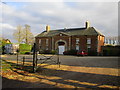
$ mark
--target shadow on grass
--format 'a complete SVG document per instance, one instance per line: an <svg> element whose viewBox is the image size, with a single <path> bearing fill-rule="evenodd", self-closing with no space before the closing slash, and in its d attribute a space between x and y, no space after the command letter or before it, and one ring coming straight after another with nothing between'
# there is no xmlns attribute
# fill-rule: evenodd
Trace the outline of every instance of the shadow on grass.
<svg viewBox="0 0 120 90"><path fill-rule="evenodd" d="M38 68L38 71L41 71L36 73L43 76L48 76L52 77L57 76L55 77L59 77L62 79L47 79L47 80L51 81L52 82L59 83L67 85L71 85L77 87L81 87L95 89L104 89L102 88L104 87L98 87L103 85L114 86L119 86L119 77L110 75L105 75L97 74L93 73L95 74L87 73L78 72L68 71L62 70L50 69L42 67ZM32 70L32 66L24 66L24 69L22 65L18 65L18 66L14 63L9 62L5 62L9 64L14 68L15 68L19 70L22 70L27 72L31 72ZM19 74L25 75L24 73L20 73L16 71L15 71L12 69L15 73L16 72ZM77 81L81 83L73 82L69 82L69 80ZM83 84L83 82L88 83L90 83L86 85L87 84ZM42 79L40 77L34 76L37 78ZM89 84L96 84L95 86ZM108 88L104 88L105 89L110 89L109 86ZM45 79L47 78L42 78L43 79Z"/></svg>
<svg viewBox="0 0 120 90"><path fill-rule="evenodd" d="M3 61L7 64L11 65L9 67L12 71L17 72L18 69L19 70L25 71L31 73L33 72L33 66L31 65L26 64L23 66L22 64L18 64L18 65L15 63L9 62L5 60L1 60ZM16 69L17 69L17 70L13 70ZM20 73L19 72L19 74L20 74Z"/></svg>
<svg viewBox="0 0 120 90"><path fill-rule="evenodd" d="M30 90L35 90L33 89L38 90L40 90L40 88L47 88L45 87L49 88L47 87L53 88L57 88L52 85L47 84L43 83L40 82L39 84L35 84L30 82L23 81L10 79L3 77L2 78L2 90L25 90L23 89ZM44 85L44 87L41 86Z"/></svg>

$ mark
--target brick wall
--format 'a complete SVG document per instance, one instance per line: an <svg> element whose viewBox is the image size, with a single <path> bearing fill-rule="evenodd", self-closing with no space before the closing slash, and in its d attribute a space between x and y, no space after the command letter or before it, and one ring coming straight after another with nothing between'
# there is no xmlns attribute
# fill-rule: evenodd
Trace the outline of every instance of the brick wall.
<svg viewBox="0 0 120 90"><path fill-rule="evenodd" d="M39 40L40 38L41 40L41 49L46 50L44 49L46 49L46 39L48 39L48 49L50 50L54 49L52 50L55 50L55 43L60 40L60 39L65 41L66 43L67 41L67 50L72 49L76 49L76 38L79 38L79 46L81 50L83 50L87 51L87 38L91 38L91 45L90 43L91 47L91 50L93 50L97 52L97 51L100 52L101 50L101 46L105 45L104 44L104 37L102 36L68 36L63 34L62 36L58 35L54 36L54 37L38 37L36 38L37 50L39 50L40 49ZM53 38L53 40L51 39ZM51 42L53 41L53 43ZM53 44L53 46L51 45ZM70 45L72 46L69 46Z"/></svg>
<svg viewBox="0 0 120 90"><path fill-rule="evenodd" d="M98 39L98 53L102 52L101 51L101 46L104 46L104 36L100 36L99 34Z"/></svg>

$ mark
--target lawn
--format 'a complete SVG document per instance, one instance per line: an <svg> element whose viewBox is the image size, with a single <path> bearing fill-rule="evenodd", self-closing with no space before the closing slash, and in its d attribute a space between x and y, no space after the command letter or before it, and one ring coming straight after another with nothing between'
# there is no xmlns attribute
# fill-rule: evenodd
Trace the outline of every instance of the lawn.
<svg viewBox="0 0 120 90"><path fill-rule="evenodd" d="M108 79L108 80L112 78L107 78L108 77L116 78L117 74L117 70L115 69L110 69L109 68L110 72L107 72L107 69L103 68L98 68L97 71L93 68L79 67L74 66L60 65L60 69L57 64L48 65L50 64L41 64L43 65L38 64L37 72L33 73L32 72L32 63L28 62L27 64L26 62L24 66L23 67L22 62L19 62L19 65L16 65L16 61L6 60L2 60L2 70L3 84L3 88L38 88L82 88L80 89L93 88L101 89L106 88L108 89L111 88L115 89L119 88L115 85L108 84L111 82L108 83L102 82L106 84L101 84L103 78L99 81L100 80L96 80L99 82L95 83L95 82L92 76L100 76L98 77L94 77L94 78L105 77ZM87 77L91 77L88 81L90 80L93 82L87 82L87 78ZM79 78L77 79L76 77L81 77L81 79ZM92 74L94 73L98 72L97 73L99 74ZM9 86L7 82L11 82L9 84ZM90 73L85 73L88 72ZM106 79L105 81L107 82Z"/></svg>

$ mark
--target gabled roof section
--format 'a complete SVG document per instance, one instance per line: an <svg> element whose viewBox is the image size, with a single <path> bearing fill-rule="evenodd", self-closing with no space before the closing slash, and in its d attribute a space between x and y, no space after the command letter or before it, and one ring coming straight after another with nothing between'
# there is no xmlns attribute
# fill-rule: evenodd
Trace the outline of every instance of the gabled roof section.
<svg viewBox="0 0 120 90"><path fill-rule="evenodd" d="M83 35L100 35L105 36L102 34L97 30L93 27L88 27L90 28L75 28L63 29L55 30L51 30L48 32L44 31L40 34L39 34L35 37L51 37L59 34L62 33L69 36Z"/></svg>
<svg viewBox="0 0 120 90"><path fill-rule="evenodd" d="M69 36L72 36L70 34L63 32L61 32L58 34L57 35L61 34Z"/></svg>

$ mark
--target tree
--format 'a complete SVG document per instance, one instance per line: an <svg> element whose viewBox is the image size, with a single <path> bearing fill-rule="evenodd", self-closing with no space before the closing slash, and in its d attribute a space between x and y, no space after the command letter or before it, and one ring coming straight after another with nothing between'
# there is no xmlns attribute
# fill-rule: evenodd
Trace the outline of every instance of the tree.
<svg viewBox="0 0 120 90"><path fill-rule="evenodd" d="M19 44L23 41L24 37L23 30L21 25L18 25L17 28L13 34L14 38L16 39Z"/></svg>
<svg viewBox="0 0 120 90"><path fill-rule="evenodd" d="M31 31L30 30L30 26L26 24L24 30L24 39L26 44L30 44L33 43L34 39L34 37Z"/></svg>
<svg viewBox="0 0 120 90"><path fill-rule="evenodd" d="M18 41L19 44L23 42L25 42L25 44L32 44L34 41L34 37L31 31L30 30L30 26L26 24L24 28L20 25L17 26L17 28L13 34L14 38Z"/></svg>

